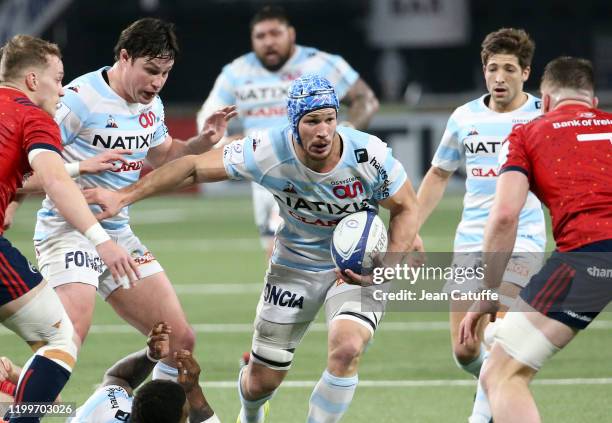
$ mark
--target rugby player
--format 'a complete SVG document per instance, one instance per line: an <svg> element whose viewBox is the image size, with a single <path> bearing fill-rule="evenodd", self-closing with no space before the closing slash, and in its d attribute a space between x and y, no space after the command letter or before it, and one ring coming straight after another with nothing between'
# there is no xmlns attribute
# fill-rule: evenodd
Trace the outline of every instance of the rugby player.
<svg viewBox="0 0 612 423"><path fill-rule="evenodd" d="M61 130L64 160L72 164L104 151L130 149L132 153L122 167L93 175L83 175L76 180L81 187L103 186L112 189L118 189L137 181L145 160L155 167L186 154L202 153L212 147L211 134L225 131L226 119L230 117L233 109L229 107L211 115L201 133L185 142L171 138L164 122L164 109L159 94L167 79L179 50L173 25L158 19L144 18L133 23L123 30L115 47L115 63L78 77L67 85L61 104L54 117ZM100 222L105 232L131 253L138 264L140 282L130 290L122 289L108 274L90 240L84 237L59 213L52 198L46 197L39 212L34 237L40 271L56 291L73 323L80 342L84 341L92 320L96 291L110 304L119 316L145 335L156 321L166 321L174 328L170 341L171 351L193 350L195 338L168 277L154 255L131 230L127 207L117 216ZM176 380L177 375L172 353L157 364L152 377Z"/></svg>
<svg viewBox="0 0 612 423"><path fill-rule="evenodd" d="M484 239L485 263L485 278L483 288L494 289L499 286L516 238L522 208L531 190L550 210L556 249L540 271L531 279L498 328L491 354L483 369L481 380L490 401L495 422L541 422L540 416L528 385L543 364L591 323L612 299L612 183L610 175L612 164L612 115L596 108L598 101L594 93L594 77L591 62L580 58L559 57L546 65L540 86L544 116L512 131L503 147L503 163ZM478 342L477 323L487 313L493 320L500 304L490 301L479 301L461 322L461 341L469 343Z"/></svg>
<svg viewBox="0 0 612 423"><path fill-rule="evenodd" d="M95 219L78 188L69 176L59 153L62 149L59 131L52 117L64 92L61 84L64 72L59 47L38 38L25 35L16 35L3 46L0 62L0 110L3 116L0 120L0 144L2 148L0 159L0 221L4 222L4 214L7 206L13 198L25 175L33 171L37 173L47 194L57 205L57 211L62 214L80 236L88 240L101 261L105 263L117 284L123 277L135 282L138 273L136 264L124 249L116 245ZM59 299L40 274L28 261L2 234L4 230L0 227L0 322L27 342L35 353L24 367L24 376L19 382L14 393L16 404L51 402L56 398L67 381L76 362L78 346L73 327ZM36 422L40 416L10 417L10 422Z"/></svg>
<svg viewBox="0 0 612 423"><path fill-rule="evenodd" d="M498 174L498 159L503 141L515 125L527 123L541 114L541 100L523 91L523 86L530 74L535 45L527 33L522 29L503 28L487 35L482 44L481 56L484 76L488 93L457 108L449 118L443 137L417 194L420 207L420 223L424 224L441 199L452 173L465 161L466 187L462 217L455 235L453 265L469 269L480 265L485 222L492 206ZM540 266L543 252L546 241L544 217L540 201L530 192L521 213L515 252L508 266L500 292L504 304L509 304ZM477 377L487 354L486 348L479 343L460 342L458 327L469 306L466 301L451 301L449 314L453 358L460 368ZM470 422L488 422L490 418L486 398L479 388ZM477 285L474 279L470 282L448 281L444 290L476 291ZM483 332L486 323L483 319L478 331Z"/></svg>
<svg viewBox="0 0 612 423"><path fill-rule="evenodd" d="M203 155L184 157L158 169L131 186L116 192L98 189L86 193L90 202L101 204L104 210L99 219L113 215L126 205L153 194L189 184L235 179L250 179L267 188L277 201L283 221L276 235L275 247L265 279L266 284L258 305L250 361L239 372L239 393L242 406L238 421L244 423L263 422L266 414L267 404L291 367L295 351L322 305L329 325L327 366L311 395L308 420L320 422L338 422L349 406L358 382L358 365L365 348L372 338L383 314L383 306L362 312L361 287L346 282L361 284L366 277L349 272L339 280L330 252L330 243L334 227L343 217L364 209L377 210L379 205L390 210L388 251L405 254L413 244L418 218L416 198L403 166L393 157L390 149L378 138L351 128L337 125L338 99L331 83L321 76L308 74L297 79L290 85L287 102L289 125L271 129L256 136L249 136ZM403 254L386 254L383 264L392 266Z"/></svg>
<svg viewBox="0 0 612 423"><path fill-rule="evenodd" d="M239 113L239 119L244 135L254 136L256 132L285 124L287 117L286 101L287 89L293 80L306 73L317 73L329 80L334 87L338 96L344 104L348 105L347 120L340 124L364 130L378 108L378 101L369 87L342 57L324 52L317 49L296 44L296 32L283 9L277 6L265 6L253 16L250 25L252 52L239 57L224 67L213 88L197 115L197 127L201 128L206 118L221 107L235 104ZM278 206L272 194L253 181L252 190L255 223L259 231L262 246L270 257L274 243L274 235L281 221ZM242 138L235 134L231 138Z"/></svg>
<svg viewBox="0 0 612 423"><path fill-rule="evenodd" d="M76 415L70 423L114 423L128 421L134 423L182 423L187 421L201 423L219 423L219 419L207 403L199 383L200 366L188 350L175 352L175 358L179 371L177 383L166 380L155 380L142 384L150 374L157 362L170 354L169 337L173 329L165 322L157 322L148 335L147 348L124 357L106 371L100 386L77 411Z"/></svg>

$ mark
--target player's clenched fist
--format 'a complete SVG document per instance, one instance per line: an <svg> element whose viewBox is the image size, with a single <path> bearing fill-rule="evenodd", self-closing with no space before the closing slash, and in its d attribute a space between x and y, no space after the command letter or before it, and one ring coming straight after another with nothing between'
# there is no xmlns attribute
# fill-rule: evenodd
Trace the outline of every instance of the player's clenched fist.
<svg viewBox="0 0 612 423"><path fill-rule="evenodd" d="M172 331L171 326L164 322L157 322L149 333L147 342L148 348L148 355L155 360L160 360L166 358L169 354L170 349L169 336Z"/></svg>

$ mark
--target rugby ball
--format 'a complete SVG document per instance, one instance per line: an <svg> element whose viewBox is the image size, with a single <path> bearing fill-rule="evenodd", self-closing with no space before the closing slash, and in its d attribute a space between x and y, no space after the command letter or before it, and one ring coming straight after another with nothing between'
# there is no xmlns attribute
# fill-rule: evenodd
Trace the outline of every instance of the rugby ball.
<svg viewBox="0 0 612 423"><path fill-rule="evenodd" d="M373 259L380 253L386 252L388 241L386 227L378 215L372 211L361 211L347 216L340 221L334 230L331 245L331 255L336 266L342 271L349 269L360 275L366 275L372 273L374 266Z"/></svg>

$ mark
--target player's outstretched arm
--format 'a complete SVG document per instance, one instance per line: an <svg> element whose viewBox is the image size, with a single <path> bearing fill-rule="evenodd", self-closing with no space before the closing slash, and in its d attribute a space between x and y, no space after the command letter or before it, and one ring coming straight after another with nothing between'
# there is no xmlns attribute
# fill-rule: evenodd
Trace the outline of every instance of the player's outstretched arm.
<svg viewBox="0 0 612 423"><path fill-rule="evenodd" d="M158 361L168 356L169 352L169 336L171 333L171 327L165 322L157 322L149 333L147 341L148 347L140 351L135 352L121 359L108 369L103 377L102 386L113 385L117 385L123 387L130 394L148 377Z"/></svg>
<svg viewBox="0 0 612 423"><path fill-rule="evenodd" d="M348 104L348 121L357 129L362 130L367 128L374 114L378 111L379 103L374 93L365 81L364 82L360 77L351 87L344 97L342 98L342 102Z"/></svg>
<svg viewBox="0 0 612 423"><path fill-rule="evenodd" d="M206 421L214 415L214 412L208 403L199 384L200 367L189 350L182 350L175 353L175 359L179 373L177 381L184 389L189 407L189 422L201 422Z"/></svg>
<svg viewBox="0 0 612 423"><path fill-rule="evenodd" d="M101 206L103 212L95 216L100 220L116 215L122 208L140 200L156 194L172 191L202 182L215 182L229 179L223 163L223 149L216 149L200 155L190 155L175 160L151 172L134 184L115 192L100 188L84 190L85 197L90 204L97 204Z"/></svg>
<svg viewBox="0 0 612 423"><path fill-rule="evenodd" d="M418 190L417 196L417 200L420 208L419 213L419 229L427 220L442 198L451 176L453 172L450 172L435 166L432 166L426 174Z"/></svg>
<svg viewBox="0 0 612 423"><path fill-rule="evenodd" d="M94 174L114 169L118 162L127 164L128 162L124 156L133 154L131 150L126 149L124 150L109 150L97 155L82 161L69 163L65 163L64 166L70 177L75 178L81 175L88 174ZM41 179L36 172L26 179L22 187L18 189L18 194L23 194L40 193L44 192L43 184Z"/></svg>
<svg viewBox="0 0 612 423"><path fill-rule="evenodd" d="M206 118L202 127L197 135L185 141L173 138L169 136L162 144L149 150L147 158L154 168L159 167L168 162L187 155L196 155L204 153L208 151L222 139L227 129L228 122L237 115L236 106L233 105L220 108Z"/></svg>
<svg viewBox="0 0 612 423"><path fill-rule="evenodd" d="M115 280L127 287L125 280L126 275L131 283L135 283L138 278L137 265L127 252L112 241L106 232L99 224L89 208L80 190L65 170L63 160L58 153L50 151L43 151L33 157L30 164L34 172L38 173L42 182L45 191L53 201L62 216L74 227L86 236L95 246L101 258L106 264Z"/></svg>

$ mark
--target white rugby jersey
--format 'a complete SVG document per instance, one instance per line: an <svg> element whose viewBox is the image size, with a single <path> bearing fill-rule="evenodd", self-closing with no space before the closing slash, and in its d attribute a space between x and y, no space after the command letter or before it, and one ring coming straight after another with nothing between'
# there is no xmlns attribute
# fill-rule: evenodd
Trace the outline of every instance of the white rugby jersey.
<svg viewBox="0 0 612 423"><path fill-rule="evenodd" d="M163 143L168 133L164 120L164 107L158 95L150 104L128 103L112 90L101 73L111 68L105 67L98 70L81 76L69 83L65 88L65 94L54 118L60 127L64 148L62 155L66 162L82 161L110 149L131 149L133 154L124 156L128 162L113 170L91 175L83 175L75 180L80 187L101 187L113 190L117 190L134 183L138 180L148 150ZM47 196L39 210L34 240L42 240L55 230L71 228L57 211L52 201ZM104 228L111 231L122 229L128 225L128 208L124 207L118 215L100 222ZM98 206L91 206L93 212L99 212Z"/></svg>
<svg viewBox="0 0 612 423"><path fill-rule="evenodd" d="M515 125L527 123L541 114L541 101L529 94L526 103L518 109L511 112L503 113L493 112L485 103L488 94L457 108L449 118L443 137L432 161L432 165L448 171L456 171L464 158L466 171L466 193L464 199L462 218L457 230L454 245L454 251L459 252L481 251L484 239L484 228L493 202L498 174L499 160L502 143ZM545 222L541 203L530 191L526 203L520 214L519 224L515 251L528 252L544 251L546 241Z"/></svg>
<svg viewBox="0 0 612 423"><path fill-rule="evenodd" d="M272 263L310 271L334 269L330 251L330 243L333 231L338 221L349 214L368 208L378 211L378 202L395 194L407 179L406 173L400 162L395 159L386 144L372 135L346 127L336 128L344 143L341 159L332 171L325 173L318 173L306 167L297 157L291 138L291 130L289 126L274 128L234 142L224 147L223 162L228 175L233 179L247 179L256 182L270 191L278 203L283 222L277 231Z"/></svg>
<svg viewBox="0 0 612 423"><path fill-rule="evenodd" d="M78 408L75 417L67 420L67 423L113 423L128 422L132 408L133 398L123 387L116 385L108 385L100 388L93 393L82 406Z"/></svg>
<svg viewBox="0 0 612 423"><path fill-rule="evenodd" d="M342 57L323 52L313 48L296 45L295 54L277 71L271 72L263 66L254 52L243 55L224 67L206 101L198 113L197 120L198 129L202 127L206 118L215 111L224 106L236 104L240 119L245 135L251 135L256 131L263 130L287 124L287 91L292 81L307 73L316 73L328 79L333 86L339 99L343 98L358 78L358 74Z"/></svg>

